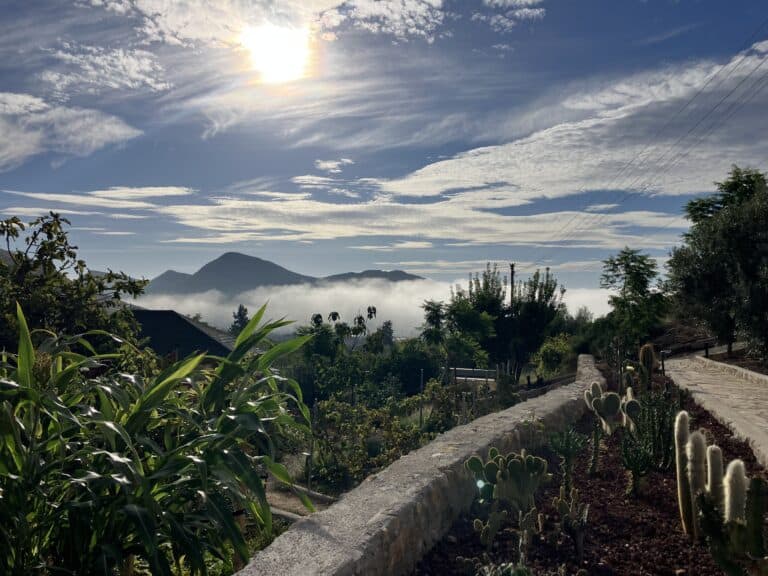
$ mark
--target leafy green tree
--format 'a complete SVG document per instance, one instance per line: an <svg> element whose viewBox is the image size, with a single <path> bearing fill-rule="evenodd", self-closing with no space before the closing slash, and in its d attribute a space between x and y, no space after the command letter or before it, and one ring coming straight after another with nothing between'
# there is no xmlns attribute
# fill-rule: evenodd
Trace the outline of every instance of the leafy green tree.
<svg viewBox="0 0 768 576"><path fill-rule="evenodd" d="M527 280L519 282L514 289L513 298L507 318L511 335L509 347L512 364L511 376L518 382L523 369L528 363L532 355L538 350L549 333L552 323L564 310L563 297L566 289L558 283L556 278L547 267L543 274L537 269Z"/></svg>
<svg viewBox="0 0 768 576"><path fill-rule="evenodd" d="M25 225L19 218L15 217L0 221L0 238L4 238L6 250L0 257L0 349L15 350L18 327L16 313L16 302L21 305L31 325L58 333L77 334L90 330L102 329L129 339L136 337L137 326L132 314L120 301L125 297L136 297L143 292L146 281L132 279L125 274L109 271L103 274L91 272L84 261L77 256L77 247L69 243L67 228L71 222L52 212Z"/></svg>
<svg viewBox="0 0 768 576"><path fill-rule="evenodd" d="M767 263L765 198L768 194L765 175L757 171L733 166L725 182L717 183L717 192L707 197L694 200L687 204L686 213L693 226L685 235L683 246L674 249L668 263L669 275L667 286L675 301L678 312L687 317L693 317L705 322L721 343L726 343L730 354L739 326L768 346L768 337L759 335L765 331L766 313L766 271Z"/></svg>
<svg viewBox="0 0 768 576"><path fill-rule="evenodd" d="M546 378L552 377L558 374L567 364L573 356L572 348L567 334L559 334L557 335L548 337L532 358L532 362L535 364L537 373Z"/></svg>
<svg viewBox="0 0 768 576"><path fill-rule="evenodd" d="M619 338L624 349L638 347L641 341L647 340L658 325L665 309L665 300L662 292L652 286L658 276L657 263L652 257L626 247L615 256L606 259L603 263L603 273L601 279L601 287L616 291L609 299L612 309L610 314L615 336Z"/></svg>
<svg viewBox="0 0 768 576"><path fill-rule="evenodd" d="M431 345L438 346L444 342L446 326L446 312L444 303L436 300L427 300L422 305L425 315L425 322L422 328L421 336L425 342Z"/></svg>
<svg viewBox="0 0 768 576"><path fill-rule="evenodd" d="M230 333L235 336L239 335L241 332L247 325L250 320L247 308L242 304L240 304L237 309L232 315L234 320L229 329Z"/></svg>

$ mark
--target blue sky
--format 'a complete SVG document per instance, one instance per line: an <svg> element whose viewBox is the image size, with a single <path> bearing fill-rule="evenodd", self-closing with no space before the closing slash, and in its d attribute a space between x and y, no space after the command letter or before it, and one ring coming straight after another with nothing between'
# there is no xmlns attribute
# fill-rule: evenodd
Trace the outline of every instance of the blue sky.
<svg viewBox="0 0 768 576"><path fill-rule="evenodd" d="M44 210L58 210L72 219L74 238L90 265L152 277L168 268L191 272L223 251L236 250L270 259L303 273L320 275L367 268L401 268L439 280L462 278L488 261L516 261L522 271L549 264L569 288L597 288L601 260L628 244L663 260L686 226L680 210L691 197L711 191L733 163L767 170L768 44L768 7L761 0L353 0L341 3L335 0L79 0L71 2L4 0L0 25L0 214L32 217ZM267 72L290 65L294 47L281 45L293 32L310 55L301 78L268 83ZM261 40L277 29L275 42Z"/></svg>

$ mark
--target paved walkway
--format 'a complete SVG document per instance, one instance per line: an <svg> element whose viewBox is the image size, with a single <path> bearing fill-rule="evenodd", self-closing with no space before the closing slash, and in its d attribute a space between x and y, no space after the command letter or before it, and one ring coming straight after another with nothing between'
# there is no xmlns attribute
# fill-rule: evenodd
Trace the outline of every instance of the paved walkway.
<svg viewBox="0 0 768 576"><path fill-rule="evenodd" d="M757 459L763 467L768 468L768 376L751 374L746 375L737 369L702 357L686 356L679 358L672 358L666 361L666 373L680 386L688 388L698 402L732 430L736 436L745 440L750 444Z"/></svg>

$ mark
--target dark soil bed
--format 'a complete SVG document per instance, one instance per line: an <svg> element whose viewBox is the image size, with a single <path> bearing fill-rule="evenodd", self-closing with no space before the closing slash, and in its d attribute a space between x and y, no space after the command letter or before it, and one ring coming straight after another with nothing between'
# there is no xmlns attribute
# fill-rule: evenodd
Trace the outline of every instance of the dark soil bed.
<svg viewBox="0 0 768 576"><path fill-rule="evenodd" d="M742 351L736 351L730 358L725 354L712 355L710 358L719 362L734 365L749 370L763 374L768 375L768 364L757 359L748 356Z"/></svg>
<svg viewBox="0 0 768 576"><path fill-rule="evenodd" d="M590 477L587 468L591 448L589 442L576 465L574 483L584 501L590 504L583 563L578 566L571 541L566 537L559 543L538 538L529 550L529 565L536 574L554 574L560 565L567 564L567 575L573 575L582 567L591 576L624 575L665 575L712 576L721 574L705 546L693 544L682 531L678 512L674 466L666 472L653 472L644 478L639 498L625 495L626 475L620 458L620 430L604 442L601 453L600 470L595 477ZM472 527L472 519L478 515L476 510L455 522L447 536L420 562L413 576L446 576L468 574L456 557L481 558L486 551ZM735 458L743 459L750 474L765 476L765 471L759 467L749 446L734 437L729 430L689 398L685 398L682 405L691 415L691 429L704 428L708 441L720 445L726 463ZM545 447L535 452L548 460L554 478L537 495L537 509L545 515L545 532L552 534L557 517L551 501L559 490L560 478L556 457ZM508 531L498 535L488 559L496 563L509 562L517 560L517 538L514 532ZM590 434L593 416L588 412L574 427L585 436Z"/></svg>

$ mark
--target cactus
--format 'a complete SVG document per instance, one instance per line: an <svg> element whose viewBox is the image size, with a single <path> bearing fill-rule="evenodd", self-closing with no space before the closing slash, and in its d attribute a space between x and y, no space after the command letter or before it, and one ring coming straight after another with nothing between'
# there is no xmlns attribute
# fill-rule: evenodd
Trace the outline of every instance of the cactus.
<svg viewBox="0 0 768 576"><path fill-rule="evenodd" d="M527 556L527 550L530 545L533 535L541 533L542 529L543 519L542 515L537 513L536 508L532 508L526 513L518 512L519 540L519 560L518 565L522 567L526 566Z"/></svg>
<svg viewBox="0 0 768 576"><path fill-rule="evenodd" d="M724 476L722 452L720 448L716 445L712 445L707 448L707 481L706 490L707 494L718 509L722 512L724 500Z"/></svg>
<svg viewBox="0 0 768 576"><path fill-rule="evenodd" d="M677 414L674 430L675 444L676 469L678 500L681 521L683 529L686 534L693 534L693 512L691 491L687 473L687 456L685 452L685 448L689 439L689 416L686 411L682 411Z"/></svg>
<svg viewBox="0 0 768 576"><path fill-rule="evenodd" d="M706 465L706 441L702 433L697 430L690 434L689 439L686 445L687 467L688 482L692 499L691 503L692 509L692 526L694 539L698 540L700 536L700 532L698 528L698 495L706 491L706 480L707 476Z"/></svg>
<svg viewBox="0 0 768 576"><path fill-rule="evenodd" d="M643 392L651 389L652 383L652 376L657 362L653 345L652 343L647 343L640 348L639 354L641 389Z"/></svg>
<svg viewBox="0 0 768 576"><path fill-rule="evenodd" d="M699 496L699 504L701 511L700 523L702 532L706 537L712 556L723 571L730 576L765 576L768 572L768 558L766 554L766 537L763 518L768 510L766 499L768 495L768 486L764 480L757 478L750 479L748 490L743 462L736 460L729 464L725 479L725 499L727 512L724 518L711 496L705 493Z"/></svg>
<svg viewBox="0 0 768 576"><path fill-rule="evenodd" d="M584 392L585 401L589 409L593 411L592 402L594 399L599 397L603 394L603 390L601 386L597 381L593 381L591 384L589 389Z"/></svg>
<svg viewBox="0 0 768 576"><path fill-rule="evenodd" d="M641 415L642 407L640 403L635 399L633 390L631 386L626 387L626 393L621 403L622 420L623 426L633 433L636 432L637 428L636 423Z"/></svg>
<svg viewBox="0 0 768 576"><path fill-rule="evenodd" d="M491 512L486 523L477 518L473 524L476 530L480 532L481 542L489 548L492 544L493 540L508 516L507 509L516 512L519 518L527 518L527 512L534 509L534 496L541 483L549 479L551 475L547 473L547 463L544 459L528 454L524 449L517 453L511 453L506 456L501 455L497 449L490 448L488 461L484 462L476 455L465 461L465 466L473 475L479 488L481 501L492 502Z"/></svg>
<svg viewBox="0 0 768 576"><path fill-rule="evenodd" d="M746 523L745 511L746 507L747 478L743 461L737 459L729 463L724 480L724 519L726 523Z"/></svg>
<svg viewBox="0 0 768 576"><path fill-rule="evenodd" d="M581 502L578 491L575 488L570 491L570 498L566 497L566 492L564 486L560 486L560 493L558 497L553 498L553 506L557 511L560 517L561 525L562 530L573 540L576 549L578 562L580 564L583 558L584 544L584 537L588 519L589 505Z"/></svg>
<svg viewBox="0 0 768 576"><path fill-rule="evenodd" d="M639 496L640 480L652 469L653 457L652 452L646 440L631 433L625 433L622 438L621 447L621 453L622 463L628 473L628 481L626 491L626 495Z"/></svg>
<svg viewBox="0 0 768 576"><path fill-rule="evenodd" d="M550 440L550 448L559 456L560 466L563 478L562 483L566 493L570 493L572 486L572 479L575 459L583 448L586 442L586 437L578 433L571 428L563 432L553 435Z"/></svg>
<svg viewBox="0 0 768 576"><path fill-rule="evenodd" d="M508 516L507 510L500 510L495 505L490 514L487 523L477 518L473 522L473 529L480 534L480 542L490 550L494 540Z"/></svg>
<svg viewBox="0 0 768 576"><path fill-rule="evenodd" d="M621 424L621 397L617 394L613 392L607 392L592 400L592 408L599 418L603 430L606 435L611 435Z"/></svg>

